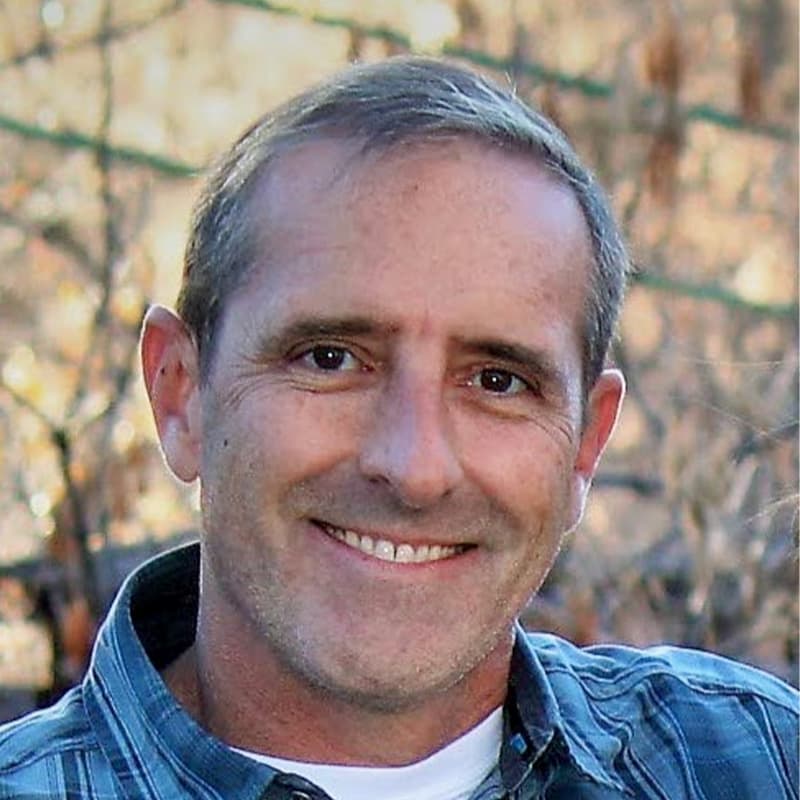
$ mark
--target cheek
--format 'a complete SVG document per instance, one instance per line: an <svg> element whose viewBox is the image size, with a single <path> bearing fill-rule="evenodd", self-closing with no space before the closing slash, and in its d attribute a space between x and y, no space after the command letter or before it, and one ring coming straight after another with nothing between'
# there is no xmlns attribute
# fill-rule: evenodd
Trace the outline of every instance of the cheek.
<svg viewBox="0 0 800 800"><path fill-rule="evenodd" d="M214 435L206 438L207 448L204 454L204 468L211 468L223 483L232 476L243 477L251 486L255 479L266 485L289 484L325 470L349 454L357 437L354 428L354 421L360 416L347 404L327 396L288 391L259 396L251 395L233 411L209 415L205 429L215 431Z"/></svg>
<svg viewBox="0 0 800 800"><path fill-rule="evenodd" d="M464 468L471 480L488 496L493 498L512 513L519 520L529 526L532 521L544 523L543 517L558 516L565 510L573 476L574 448L568 440L561 436L550 435L546 429L532 423L477 426L473 418L471 426L463 426L461 438Z"/></svg>

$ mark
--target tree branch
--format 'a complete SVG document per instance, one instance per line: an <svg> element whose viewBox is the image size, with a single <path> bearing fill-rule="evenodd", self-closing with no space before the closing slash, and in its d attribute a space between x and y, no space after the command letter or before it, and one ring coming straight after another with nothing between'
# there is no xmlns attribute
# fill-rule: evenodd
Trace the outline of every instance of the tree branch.
<svg viewBox="0 0 800 800"><path fill-rule="evenodd" d="M636 271L631 275L631 283L637 283L648 288L698 300L715 302L731 308L778 318L796 318L798 313L798 303L765 303L748 300L733 292L717 284L699 284L650 272Z"/></svg>
<svg viewBox="0 0 800 800"><path fill-rule="evenodd" d="M161 154L149 152L133 147L105 144L97 137L70 129L52 130L0 113L0 129L26 138L47 142L64 148L97 151L103 147L109 158L134 165L148 168L165 175L178 178L193 178L200 174L205 167L190 164Z"/></svg>

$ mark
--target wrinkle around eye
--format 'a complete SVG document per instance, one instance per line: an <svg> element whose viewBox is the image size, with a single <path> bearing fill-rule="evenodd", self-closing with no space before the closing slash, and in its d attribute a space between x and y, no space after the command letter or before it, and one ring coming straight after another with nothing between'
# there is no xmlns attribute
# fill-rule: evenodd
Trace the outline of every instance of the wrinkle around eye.
<svg viewBox="0 0 800 800"><path fill-rule="evenodd" d="M231 410L235 410L240 406L247 396L256 391L267 381L274 381L274 376L269 369L269 365L249 363L235 370L235 374L228 376L227 384L223 389L216 387L215 392L216 398L222 407Z"/></svg>
<svg viewBox="0 0 800 800"><path fill-rule="evenodd" d="M575 446L580 434L579 427L574 424L567 413L557 413L544 416L533 416L529 420L553 440L560 444L565 444L569 447Z"/></svg>
<svg viewBox="0 0 800 800"><path fill-rule="evenodd" d="M580 420L575 418L573 412L569 409L551 402L546 398L531 391L509 396L497 395L484 391L472 401L480 408L486 409L490 415L495 417L500 424L521 425L520 435L524 436L523 429L528 426L533 426L544 434L560 448L573 448L580 436Z"/></svg>

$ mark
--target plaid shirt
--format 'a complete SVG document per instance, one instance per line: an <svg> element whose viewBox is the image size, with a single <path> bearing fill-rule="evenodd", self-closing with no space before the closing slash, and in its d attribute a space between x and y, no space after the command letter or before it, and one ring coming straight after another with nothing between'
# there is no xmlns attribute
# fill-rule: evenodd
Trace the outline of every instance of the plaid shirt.
<svg viewBox="0 0 800 800"><path fill-rule="evenodd" d="M609 646L581 650L553 636L520 634L513 657L499 764L473 795L474 799L608 800L612 798L658 798L662 800L781 800L798 797L798 694L769 675L712 655L665 647L645 651ZM0 727L0 800L57 798L99 800L173 798L268 800L324 800L327 795L300 777L283 774L237 753L199 727L174 700L157 672L192 642L196 615L199 547L192 545L154 559L134 573L122 589L100 633L86 679L55 706Z"/></svg>

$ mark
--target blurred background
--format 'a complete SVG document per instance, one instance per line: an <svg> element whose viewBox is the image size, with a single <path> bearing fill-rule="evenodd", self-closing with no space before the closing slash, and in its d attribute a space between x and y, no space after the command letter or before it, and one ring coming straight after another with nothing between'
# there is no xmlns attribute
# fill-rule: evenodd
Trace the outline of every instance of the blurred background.
<svg viewBox="0 0 800 800"><path fill-rule="evenodd" d="M137 364L137 333L147 304L175 300L191 204L205 166L254 118L292 93L354 59L372 60L407 51L445 54L516 85L517 91L555 118L610 191L638 263L613 356L629 379L629 398L581 528L572 536L547 584L525 613L525 624L589 642L682 643L739 657L797 683L798 652L797 55L797 4L788 0L376 0L309 0L277 4L260 0L0 0L0 702L0 720L49 701L81 677L98 622L123 576L140 560L193 535L197 525L197 492L169 478L159 454Z"/></svg>

